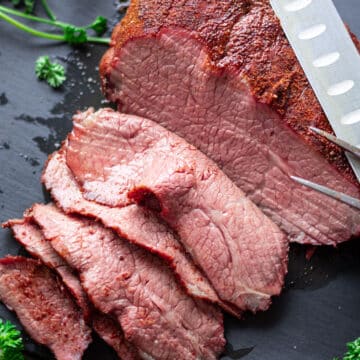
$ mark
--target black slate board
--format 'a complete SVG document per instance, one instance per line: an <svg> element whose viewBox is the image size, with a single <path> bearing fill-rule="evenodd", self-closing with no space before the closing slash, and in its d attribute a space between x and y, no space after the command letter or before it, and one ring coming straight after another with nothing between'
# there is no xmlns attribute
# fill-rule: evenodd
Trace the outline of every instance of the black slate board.
<svg viewBox="0 0 360 360"><path fill-rule="evenodd" d="M23 211L33 203L47 201L48 197L43 190L39 180L42 167L47 155L56 149L71 127L71 115L78 109L83 109L89 106L99 107L106 105L99 90L97 65L105 49L101 46L91 46L75 49L28 36L0 21L0 221L21 216ZM297 245L291 247L289 271L285 291L274 303L270 310L255 316L248 314L242 322L226 316L226 334L229 344L224 359L269 360L309 360L330 359L344 352L346 342L360 336L360 241L353 240L334 249L325 247L318 250L310 261L305 260L305 248ZM86 24L97 15L107 16L113 26L122 16L116 9L117 4L110 1L49 1L60 19L78 24ZM45 54L56 56L67 67L69 78L61 89L55 91L36 79L33 69L36 58ZM360 37L360 0L336 0L336 4L342 16L356 34ZM96 359L110 360L117 359L111 349L107 348L101 340L96 339L86 352L85 360ZM10 254L24 254L7 230L0 230L0 255ZM34 344L26 336L27 359L53 359L50 353L44 348ZM0 316L18 324L15 317L1 305Z"/></svg>

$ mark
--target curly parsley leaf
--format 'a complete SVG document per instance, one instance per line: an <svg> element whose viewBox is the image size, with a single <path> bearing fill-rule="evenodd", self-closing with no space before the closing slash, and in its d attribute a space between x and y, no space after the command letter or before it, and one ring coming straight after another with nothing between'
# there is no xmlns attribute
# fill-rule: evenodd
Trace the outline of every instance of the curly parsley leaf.
<svg viewBox="0 0 360 360"><path fill-rule="evenodd" d="M347 343L347 346L348 350L344 357L344 360L360 360L360 337L352 342Z"/></svg>
<svg viewBox="0 0 360 360"><path fill-rule="evenodd" d="M88 41L86 30L83 28L70 25L68 25L63 28L64 34L64 40L70 44L73 45L77 45L85 43Z"/></svg>
<svg viewBox="0 0 360 360"><path fill-rule="evenodd" d="M35 72L37 77L42 80L46 80L51 87L56 88L60 86L66 80L65 71L64 67L57 63L51 62L48 56L40 56L36 61L35 68Z"/></svg>
<svg viewBox="0 0 360 360"><path fill-rule="evenodd" d="M49 18L49 19L29 14L4 6L0 5L0 20L4 20L17 28L34 36L55 41L63 41L73 45L77 45L90 42L93 43L108 45L110 44L110 38L103 38L100 36L90 36L86 31L90 29L94 30L97 34L104 33L107 25L107 21L104 17L99 16L89 25L84 27L80 27L57 20L48 5L46 0L41 0L43 7ZM61 29L61 34L54 32L45 32L29 26L17 20L12 16L24 18L34 22L43 23L59 29ZM28 7L28 11L30 11L32 6L37 2L34 0L10 0L15 4L21 4L25 1Z"/></svg>
<svg viewBox="0 0 360 360"><path fill-rule="evenodd" d="M360 360L360 338L357 339L351 342L347 343L347 351L344 356L342 360ZM335 358L334 360L340 360L339 358Z"/></svg>
<svg viewBox="0 0 360 360"><path fill-rule="evenodd" d="M14 325L13 325L8 321L4 322L3 320L0 320L0 360L24 360L24 357L22 353L23 349L23 343L20 331L16 329Z"/></svg>
<svg viewBox="0 0 360 360"><path fill-rule="evenodd" d="M86 27L89 29L90 29L94 30L98 37L104 34L107 29L107 19L102 16L98 16L91 24Z"/></svg>
<svg viewBox="0 0 360 360"><path fill-rule="evenodd" d="M33 13L35 5L35 0L24 0L25 10L25 12L29 14Z"/></svg>
<svg viewBox="0 0 360 360"><path fill-rule="evenodd" d="M25 12L29 14L33 13L35 5L35 0L11 0L11 3L16 7L18 7L24 5L25 7Z"/></svg>

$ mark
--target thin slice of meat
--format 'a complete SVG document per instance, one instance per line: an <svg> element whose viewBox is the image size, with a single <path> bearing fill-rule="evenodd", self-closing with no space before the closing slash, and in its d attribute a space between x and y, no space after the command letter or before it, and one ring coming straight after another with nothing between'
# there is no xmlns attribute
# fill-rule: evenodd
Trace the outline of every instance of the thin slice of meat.
<svg viewBox="0 0 360 360"><path fill-rule="evenodd" d="M0 299L10 310L14 310L23 326L32 338L39 343L48 346L53 352L58 360L80 360L85 350L91 341L91 331L85 323L82 313L78 308L69 292L64 287L56 276L45 266L38 261L21 257L9 257L0 259Z"/></svg>
<svg viewBox="0 0 360 360"><path fill-rule="evenodd" d="M155 256L135 245L130 244L99 224L84 218L73 217L60 212L56 207L49 205L34 205L33 210L34 219L41 227L45 236L52 244L55 250L74 268L78 270L83 287L91 300L99 310L117 318L124 332L126 339L136 346L144 359L199 359L207 360L216 359L223 349L224 344L222 314L217 308L200 300L195 300L188 296L176 281L170 269Z"/></svg>
<svg viewBox="0 0 360 360"><path fill-rule="evenodd" d="M126 205L129 201L128 195L132 194L134 199L160 212L161 216L177 231L183 244L198 266L202 269L222 300L242 310L250 310L254 312L267 309L271 302L271 295L278 295L281 291L287 267L288 242L279 228L256 207L224 174L213 162L195 148L164 128L149 120L129 115L120 114L110 109L103 109L94 113L90 110L74 117L74 128L68 139L66 146L67 164L83 188L83 196L90 200L116 207ZM136 188L141 189L135 193Z"/></svg>
<svg viewBox="0 0 360 360"><path fill-rule="evenodd" d="M187 140L208 156L275 222L288 234L290 241L315 245L335 245L360 235L360 212L340 202L295 183L288 175L296 175L360 199L360 188L343 152L337 147L311 133L309 125L332 131L330 126L285 36L268 0L256 1L240 0L236 2L217 1L215 5L199 0L188 2L163 0L173 9L160 15L157 0L133 0L139 7L133 6L126 31L120 27L114 32L113 42L115 46L104 59L102 66L105 90L112 101L117 102L121 111L151 119ZM139 36L131 38L132 28L137 23L141 29Z"/></svg>
<svg viewBox="0 0 360 360"><path fill-rule="evenodd" d="M125 340L122 330L116 322L108 316L93 309L88 300L88 298L82 287L79 279L73 272L69 266L56 252L51 245L51 243L45 239L40 229L32 220L31 215L31 211L27 211L27 216L23 219L9 220L4 226L11 228L15 238L20 244L22 244L29 253L40 260L46 265L57 272L82 311L86 322L93 327L100 337L112 347L113 347L121 359L126 360L133 360L138 359L137 350Z"/></svg>
<svg viewBox="0 0 360 360"><path fill-rule="evenodd" d="M9 227L13 232L15 238L30 254L39 259L50 268L55 270L62 279L64 283L73 296L78 305L83 312L84 318L88 321L91 315L91 308L86 295L83 290L79 280L67 263L58 255L52 247L50 242L47 241L42 234L40 228L28 218L18 219L10 220L2 225L5 227Z"/></svg>
<svg viewBox="0 0 360 360"><path fill-rule="evenodd" d="M194 264L185 251L170 228L160 221L156 216L136 205L130 205L123 208L113 208L84 199L78 185L66 163L64 151L59 151L50 156L43 173L42 180L59 207L67 213L75 213L94 218L101 221L105 226L111 228L120 236L158 255L167 261L175 273L180 282L191 296L197 297L218 304L226 311L236 316L240 316L239 310L221 301L207 279Z"/></svg>

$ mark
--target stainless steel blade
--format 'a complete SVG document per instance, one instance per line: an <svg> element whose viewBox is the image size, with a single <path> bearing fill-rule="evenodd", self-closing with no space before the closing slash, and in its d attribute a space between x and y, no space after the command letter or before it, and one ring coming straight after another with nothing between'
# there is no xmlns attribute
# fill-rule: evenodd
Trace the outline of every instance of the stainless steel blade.
<svg viewBox="0 0 360 360"><path fill-rule="evenodd" d="M340 192L333 190L329 188L310 181L305 179L294 176L291 176L291 180L292 179L300 184L329 196L342 202L360 210L360 200L352 197Z"/></svg>
<svg viewBox="0 0 360 360"><path fill-rule="evenodd" d="M354 146L360 146L360 57L343 22L331 0L270 0L272 7L279 18L286 35L298 58L323 108L336 135ZM359 181L360 181L360 161L350 154L346 154L348 158Z"/></svg>
<svg viewBox="0 0 360 360"><path fill-rule="evenodd" d="M360 159L360 148L356 147L337 137L327 132L322 130L315 127L308 128L316 134L323 137L342 148L344 150L350 153L354 156Z"/></svg>

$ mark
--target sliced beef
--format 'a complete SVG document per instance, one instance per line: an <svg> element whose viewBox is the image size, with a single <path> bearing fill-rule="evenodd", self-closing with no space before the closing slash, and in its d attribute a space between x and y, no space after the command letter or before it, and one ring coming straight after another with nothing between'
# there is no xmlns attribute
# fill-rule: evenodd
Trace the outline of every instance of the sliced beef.
<svg viewBox="0 0 360 360"><path fill-rule="evenodd" d="M116 322L108 316L94 310L91 306L78 278L69 266L56 252L51 245L51 243L45 239L41 231L36 224L32 222L31 215L31 211L26 218L19 220L10 220L4 225L11 228L17 241L24 246L27 251L59 274L65 285L71 293L81 310L87 323L90 324L103 340L112 346L122 360L132 360L138 358L137 352L135 348L125 340L122 330Z"/></svg>
<svg viewBox="0 0 360 360"><path fill-rule="evenodd" d="M169 263L181 283L191 296L202 298L220 305L227 311L237 316L240 314L238 310L220 301L216 293L208 281L185 253L183 248L169 227L159 221L157 217L134 204L121 208L114 208L106 206L84 199L78 185L66 164L64 151L60 151L50 157L43 173L42 180L56 202L66 213L76 213L98 219L106 226L114 230L122 237L145 248L151 252L159 255Z"/></svg>
<svg viewBox="0 0 360 360"><path fill-rule="evenodd" d="M260 211L224 174L213 162L195 148L182 139L153 122L142 118L117 113L110 109L102 109L95 113L88 111L74 117L74 128L68 139L67 150L67 164L82 185L84 197L112 206L122 206L129 202L128 194L132 194L136 200L160 212L161 216L177 230L182 242L194 260L208 277L221 299L243 310L257 311L266 309L271 301L271 296L280 293L286 271L288 243L285 237L277 226Z"/></svg>
<svg viewBox="0 0 360 360"><path fill-rule="evenodd" d="M331 131L330 126L267 0L257 1L242 0L235 2L224 1L208 2L197 0L189 2L176 1L133 0L127 16L113 33L113 46L104 57L101 66L104 89L109 99L118 103L121 111L149 118L181 136L212 158L239 187L296 242L302 243L335 245L360 233L360 212L339 202L293 182L288 175L296 175L326 185L355 197L360 197L359 186L342 151L327 141L314 136L307 127L316 126Z"/></svg>
<svg viewBox="0 0 360 360"><path fill-rule="evenodd" d="M126 339L138 347L141 356L146 359L200 359L207 360L216 359L223 349L224 343L222 317L221 312L211 305L199 300L197 301L188 296L175 280L169 268L162 263L157 257L119 237L101 225L86 219L63 214L56 207L49 205L34 205L33 210L33 217L41 227L45 236L51 243L56 251L75 269L79 272L83 287L91 300L99 310L117 318L124 332Z"/></svg>
<svg viewBox="0 0 360 360"><path fill-rule="evenodd" d="M32 338L39 343L48 346L54 353L58 360L80 360L85 350L91 341L91 331L85 323L82 313L73 300L69 292L65 290L59 279L45 266L37 261L21 257L9 257L0 260L0 299L8 308L15 311L21 323Z"/></svg>
<svg viewBox="0 0 360 360"><path fill-rule="evenodd" d="M55 252L50 243L43 236L40 229L28 218L23 219L9 220L4 226L11 228L15 238L30 254L39 259L50 268L55 270L60 276L77 303L83 312L85 319L88 320L91 313L91 309L87 297L82 288L78 278L73 272L66 262Z"/></svg>

